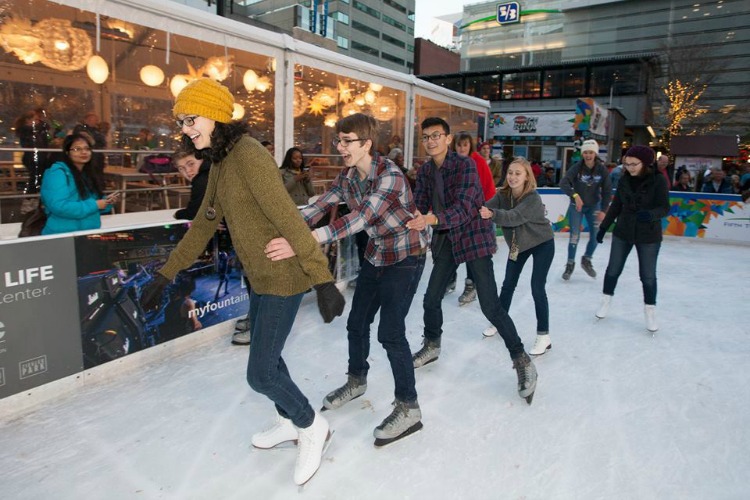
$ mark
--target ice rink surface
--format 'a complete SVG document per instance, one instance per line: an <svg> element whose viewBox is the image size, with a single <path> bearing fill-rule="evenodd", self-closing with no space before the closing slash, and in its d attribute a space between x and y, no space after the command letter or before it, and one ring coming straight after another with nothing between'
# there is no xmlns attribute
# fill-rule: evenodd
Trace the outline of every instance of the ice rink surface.
<svg viewBox="0 0 750 500"><path fill-rule="evenodd" d="M631 253L606 320L595 320L611 236L597 250L592 261L599 274L594 281L577 267L569 283L560 279L566 258L567 235L559 235L547 289L550 302L552 350L535 360L540 377L532 406L516 395L516 378L507 351L498 337L483 339L481 332L488 325L476 302L460 308L457 303L466 266L459 268L459 288L443 301L445 318L442 353L438 361L415 372L425 429L389 447L374 449L372 431L390 411L394 386L383 348L373 339L367 394L338 410L325 413L336 434L317 474L301 491L292 481L296 449L252 450L249 436L273 424L273 404L250 389L245 380L247 348L229 345L229 334L170 357L83 388L0 422L0 498L9 499L518 499L742 499L750 496L750 332L747 297L750 288L749 247L678 239L664 240L659 259L657 316L660 328L654 337L645 328L636 252ZM324 395L345 382L347 347L344 316L325 326L318 313L314 296L307 296L302 305L284 354L293 376L317 410ZM527 349L533 345L536 324L529 286L531 266L527 263L510 311ZM423 296L431 266L429 261L407 320L407 336L414 351L421 345ZM503 275L507 248L501 239L494 266L499 288ZM344 292L349 302L354 290Z"/></svg>

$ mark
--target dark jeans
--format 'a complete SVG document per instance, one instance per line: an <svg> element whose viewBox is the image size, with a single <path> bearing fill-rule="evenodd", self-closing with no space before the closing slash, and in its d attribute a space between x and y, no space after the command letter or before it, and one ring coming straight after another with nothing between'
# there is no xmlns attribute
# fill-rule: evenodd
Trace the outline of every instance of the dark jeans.
<svg viewBox="0 0 750 500"><path fill-rule="evenodd" d="M598 244L596 240L596 234L599 227L599 223L595 214L600 211L600 205L587 206L583 205L581 212L577 212L575 203L571 203L567 213L570 229L570 238L568 248L568 260L571 261L575 260L578 243L580 238L581 227L581 221L585 218L589 234L589 238L584 255L584 256L591 258Z"/></svg>
<svg viewBox="0 0 750 500"><path fill-rule="evenodd" d="M369 370L370 328L376 314L380 309L380 319L378 329L378 340L386 351L390 364L395 384L395 398L401 401L412 402L417 400L414 371L410 348L406 336L405 320L421 277L426 260L425 256L411 256L395 264L381 267L375 267L365 259L360 270L347 323L349 352L348 373L355 376L366 376Z"/></svg>
<svg viewBox="0 0 750 500"><path fill-rule="evenodd" d="M656 305L657 285L656 270L658 255L661 243L634 243L628 242L616 236L613 236L609 261L604 278L603 293L607 295L613 295L619 278L631 249L635 246L638 255L639 265L639 274L643 289L644 303L650 305Z"/></svg>
<svg viewBox="0 0 750 500"><path fill-rule="evenodd" d="M546 290L546 282L548 274L555 252L555 246L553 238L530 249L520 252L516 261L507 259L505 277L501 288L500 301L504 310L509 311L514 292L525 264L529 257L533 257L533 263L531 279L531 292L534 300L538 332L549 332L549 308Z"/></svg>
<svg viewBox="0 0 750 500"><path fill-rule="evenodd" d="M247 381L253 390L266 396L274 402L280 415L291 420L295 426L305 428L312 424L314 417L314 411L307 399L292 380L281 354L291 329L303 296L302 294L285 297L270 295L259 295L250 290L250 315L252 346L249 351L249 357L247 371Z"/></svg>
<svg viewBox="0 0 750 500"><path fill-rule="evenodd" d="M517 333L514 323L500 303L495 280L492 257L488 256L465 263L472 273L481 309L486 318L495 326L503 339L512 359L521 355L524 351L524 346ZM441 305L444 292L451 276L457 268L457 264L454 262L450 245L446 244L437 255L433 255L434 263L424 298L424 322L425 326L424 335L427 340L438 341L442 334L443 315Z"/></svg>

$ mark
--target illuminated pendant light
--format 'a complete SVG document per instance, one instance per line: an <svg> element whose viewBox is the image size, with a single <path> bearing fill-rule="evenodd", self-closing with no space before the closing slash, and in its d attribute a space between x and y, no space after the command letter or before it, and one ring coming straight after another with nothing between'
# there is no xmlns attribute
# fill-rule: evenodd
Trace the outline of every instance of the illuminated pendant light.
<svg viewBox="0 0 750 500"><path fill-rule="evenodd" d="M238 120L244 117L245 113L245 108L241 105L238 103L234 103L233 105L232 120Z"/></svg>
<svg viewBox="0 0 750 500"><path fill-rule="evenodd" d="M89 60L86 66L86 70L87 74L92 81L97 84L103 84L108 79L109 71L106 61L100 55L94 55Z"/></svg>
<svg viewBox="0 0 750 500"><path fill-rule="evenodd" d="M258 82L258 76L256 72L252 70L247 70L243 76L243 84L248 92L252 92L256 89Z"/></svg>
<svg viewBox="0 0 750 500"><path fill-rule="evenodd" d="M324 125L327 127L331 128L335 127L337 122L338 122L338 117L335 113L331 113L327 115L326 114L324 121Z"/></svg>
<svg viewBox="0 0 750 500"><path fill-rule="evenodd" d="M176 74L178 75L173 76L170 82L170 90L172 94L175 98L179 95L180 91L189 83L187 76L180 74Z"/></svg>
<svg viewBox="0 0 750 500"><path fill-rule="evenodd" d="M142 67L140 71L140 77L143 83L147 85L152 87L156 87L162 84L165 78L164 72L157 66L153 65L147 65Z"/></svg>

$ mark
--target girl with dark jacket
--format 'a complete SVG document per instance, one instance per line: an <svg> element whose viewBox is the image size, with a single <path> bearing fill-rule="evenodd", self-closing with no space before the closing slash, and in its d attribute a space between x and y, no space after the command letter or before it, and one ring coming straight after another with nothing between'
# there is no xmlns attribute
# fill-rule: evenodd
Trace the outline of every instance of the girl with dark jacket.
<svg viewBox="0 0 750 500"><path fill-rule="evenodd" d="M657 259L662 239L662 230L661 219L667 215L670 207L666 180L661 174L655 175L653 166L654 156L653 150L645 146L632 146L623 158L625 171L618 184L616 193L597 234L597 241L602 242L608 228L616 221L608 265L604 279L602 303L595 315L600 319L606 317L618 279L621 274L630 251L635 246L639 261L639 273L643 288L645 308L646 327L651 332L658 330L655 313L657 287L656 272Z"/></svg>

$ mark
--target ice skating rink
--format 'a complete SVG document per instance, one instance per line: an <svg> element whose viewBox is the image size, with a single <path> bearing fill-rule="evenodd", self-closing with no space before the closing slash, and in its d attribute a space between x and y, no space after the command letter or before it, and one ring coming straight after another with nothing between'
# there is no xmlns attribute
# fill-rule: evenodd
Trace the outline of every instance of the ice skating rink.
<svg viewBox="0 0 750 500"><path fill-rule="evenodd" d="M560 279L566 258L567 235L559 235L548 282L553 350L535 360L540 377L532 406L517 396L515 371L500 337L484 339L481 332L487 325L477 302L458 308L465 266L460 267L458 289L443 301L446 321L440 360L416 371L424 430L384 449L374 449L372 431L390 411L394 385L382 346L373 341L367 393L341 409L325 413L336 434L318 473L301 491L293 483L295 448L266 451L250 448L250 436L273 423L273 405L246 386L245 377L247 348L229 345L231 323L225 323L222 333L161 360L122 366L115 377L99 376L80 390L50 400L30 411L15 414L0 402L0 499L14 499L535 499L747 499L750 480L750 327L748 323L749 247L670 238L662 246L658 268L658 332L654 337L645 330L642 297L635 252L631 255L617 289L608 319L595 320L611 235L592 258L599 277L591 279L577 267L569 283ZM347 348L344 316L325 326L318 313L314 296L307 296L303 304L284 354L292 374L317 410L325 394L345 382ZM529 284L531 266L527 264L510 311L528 350L533 345L536 324ZM429 262L407 321L408 338L414 350L421 344L422 298L431 266ZM494 269L499 285L502 281L507 249L501 239Z"/></svg>

